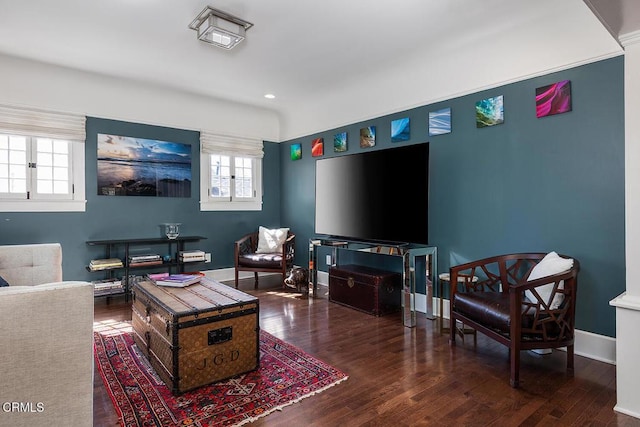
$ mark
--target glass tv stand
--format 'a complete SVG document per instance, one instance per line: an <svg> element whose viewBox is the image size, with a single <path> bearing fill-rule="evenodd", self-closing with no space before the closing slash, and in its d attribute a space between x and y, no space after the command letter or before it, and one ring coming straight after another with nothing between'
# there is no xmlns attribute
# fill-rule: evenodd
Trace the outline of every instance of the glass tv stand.
<svg viewBox="0 0 640 427"><path fill-rule="evenodd" d="M318 248L323 247L330 248L331 256L331 266L339 266L339 255L341 251L350 251L367 252L373 255L380 255L395 256L401 258L402 264L402 295L401 299L403 323L405 327L416 327L416 282L424 278L426 289L426 315L428 319L435 319L433 312L433 282L438 279L433 276L437 270L437 247L408 243L384 243L366 242L329 238L311 238L309 242L309 267L310 293L313 298L317 297L318 287L317 283L318 269Z"/></svg>

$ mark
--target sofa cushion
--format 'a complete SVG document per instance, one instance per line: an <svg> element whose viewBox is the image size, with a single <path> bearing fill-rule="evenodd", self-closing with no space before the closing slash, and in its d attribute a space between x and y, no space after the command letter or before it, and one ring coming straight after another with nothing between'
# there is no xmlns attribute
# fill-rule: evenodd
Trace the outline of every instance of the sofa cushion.
<svg viewBox="0 0 640 427"><path fill-rule="evenodd" d="M0 287L8 287L9 285L5 279L0 276Z"/></svg>
<svg viewBox="0 0 640 427"><path fill-rule="evenodd" d="M528 278L529 281L565 272L571 269L573 265L573 259L560 257L556 252L550 252L533 268ZM557 309L564 300L564 295L560 293L556 294L551 302L551 296L553 292L554 282L537 287L536 290L539 295L549 306L552 310ZM534 294L529 290L525 290L525 296L533 303L538 301ZM561 281L558 286L559 290L564 288L564 281Z"/></svg>
<svg viewBox="0 0 640 427"><path fill-rule="evenodd" d="M269 229L260 225L258 236L258 243L256 253L282 253L282 247L287 237L289 228Z"/></svg>

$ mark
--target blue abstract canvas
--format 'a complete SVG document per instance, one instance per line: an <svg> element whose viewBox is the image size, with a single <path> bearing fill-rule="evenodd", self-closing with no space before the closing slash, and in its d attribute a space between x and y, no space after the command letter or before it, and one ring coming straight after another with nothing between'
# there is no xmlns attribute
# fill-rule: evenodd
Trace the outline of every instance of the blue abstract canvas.
<svg viewBox="0 0 640 427"><path fill-rule="evenodd" d="M391 141L396 142L407 141L410 137L410 118L402 118L404 119L393 120L391 123Z"/></svg>
<svg viewBox="0 0 640 427"><path fill-rule="evenodd" d="M337 152L343 152L347 151L347 132L343 132L336 134L334 137L334 151Z"/></svg>
<svg viewBox="0 0 640 427"><path fill-rule="evenodd" d="M430 137L431 136L446 134L451 133L451 108L447 108L435 111L429 113L429 117L428 121L429 129L428 133Z"/></svg>

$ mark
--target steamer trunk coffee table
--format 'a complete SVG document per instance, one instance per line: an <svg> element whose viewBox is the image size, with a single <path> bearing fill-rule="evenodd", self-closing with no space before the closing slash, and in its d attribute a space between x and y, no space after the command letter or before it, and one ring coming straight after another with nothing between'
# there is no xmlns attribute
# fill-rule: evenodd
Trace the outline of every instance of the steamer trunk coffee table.
<svg viewBox="0 0 640 427"><path fill-rule="evenodd" d="M200 283L181 288L156 286L150 279L135 284L132 291L133 297L132 313L133 337L140 350L147 358L158 375L171 390L174 395L257 369L259 365L259 302L257 298L217 282L203 278Z"/></svg>

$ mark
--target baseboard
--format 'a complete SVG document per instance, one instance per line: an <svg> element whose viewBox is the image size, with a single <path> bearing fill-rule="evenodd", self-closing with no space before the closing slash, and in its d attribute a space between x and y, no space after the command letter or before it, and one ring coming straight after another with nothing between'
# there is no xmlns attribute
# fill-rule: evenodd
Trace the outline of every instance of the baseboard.
<svg viewBox="0 0 640 427"><path fill-rule="evenodd" d="M575 349L574 347L575 354L592 359L615 365L616 361L616 340L613 338L585 331L576 330ZM235 279L235 268L226 268L222 269L203 271L206 276L218 281L226 281ZM427 300L426 295L422 294L417 294L415 299L416 311L422 313L426 314ZM317 271L317 280L319 285L328 286L328 272ZM434 315L439 318L439 298L434 297L432 302ZM445 299L443 302L443 317L449 319L449 302ZM241 272L240 278L249 278L253 277L253 273L249 272ZM276 273L260 273L261 276ZM637 416L632 414L627 415Z"/></svg>
<svg viewBox="0 0 640 427"><path fill-rule="evenodd" d="M640 413L628 410L628 409L623 408L618 405L615 405L613 409L615 411L622 414L637 418L640 418Z"/></svg>

